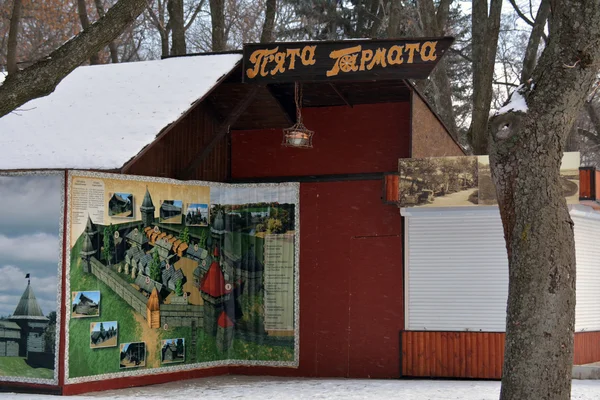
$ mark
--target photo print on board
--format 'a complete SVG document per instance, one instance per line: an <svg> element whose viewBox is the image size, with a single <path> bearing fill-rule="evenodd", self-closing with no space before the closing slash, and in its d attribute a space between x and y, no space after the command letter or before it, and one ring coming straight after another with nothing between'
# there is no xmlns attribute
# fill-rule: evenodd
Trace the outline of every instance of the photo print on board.
<svg viewBox="0 0 600 400"><path fill-rule="evenodd" d="M64 182L63 173L41 173L0 175L0 196L2 203L0 210L0 271L2 278L0 289L0 381L16 381L36 383L56 383L55 365L56 341L59 335L57 316L58 269L61 257L60 229L63 204Z"/></svg>
<svg viewBox="0 0 600 400"><path fill-rule="evenodd" d="M99 318L88 320L70 318L66 353L78 355L67 358L67 383L78 383L143 374L139 367L147 369L189 370L194 365L201 367L210 363L248 362L253 365L258 360L265 365L297 365L296 294L297 204L298 184L232 187L221 184L192 183L108 174L74 172L70 177L69 235L71 248L68 267L70 288L77 290L101 287L101 321L117 321L118 333L117 348L91 349L92 333L90 322L100 322ZM109 217L107 208L109 193L132 193L135 205L133 220L120 220ZM103 203L75 201L85 196L89 199L91 190L94 199L103 198ZM116 365L117 352L123 357Z"/></svg>
<svg viewBox="0 0 600 400"><path fill-rule="evenodd" d="M181 224L182 222L183 209L181 200L163 200L160 207L160 222L167 224Z"/></svg>
<svg viewBox="0 0 600 400"><path fill-rule="evenodd" d="M208 226L209 220L209 209L208 204L192 203L187 205L185 220L185 226Z"/></svg>
<svg viewBox="0 0 600 400"><path fill-rule="evenodd" d="M108 195L110 196L108 203L108 216L115 218L134 218L134 199L132 193L116 192Z"/></svg>
<svg viewBox="0 0 600 400"><path fill-rule="evenodd" d="M175 339L167 339L162 341L161 352L161 363L165 364L183 362L185 361L185 338L177 338Z"/></svg>
<svg viewBox="0 0 600 400"><path fill-rule="evenodd" d="M101 296L99 291L81 291L77 292L72 292L72 301L71 303L72 307L72 311L71 318L77 318L96 317L100 315L100 298Z"/></svg>
<svg viewBox="0 0 600 400"><path fill-rule="evenodd" d="M124 343L120 345L120 369L143 367L147 366L146 365L146 346L145 342L132 342L130 343Z"/></svg>
<svg viewBox="0 0 600 400"><path fill-rule="evenodd" d="M117 347L118 335L118 321L102 321L100 322L94 322L90 323L90 348L95 349L100 348L113 347Z"/></svg>

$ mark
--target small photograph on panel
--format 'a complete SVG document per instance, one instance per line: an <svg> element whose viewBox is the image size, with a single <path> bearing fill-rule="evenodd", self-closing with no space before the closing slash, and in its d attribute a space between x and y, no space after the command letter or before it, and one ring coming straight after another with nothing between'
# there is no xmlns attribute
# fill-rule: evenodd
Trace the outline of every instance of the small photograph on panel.
<svg viewBox="0 0 600 400"><path fill-rule="evenodd" d="M185 221L186 226L208 226L209 220L209 209L208 204L191 203L193 204L188 204L186 212Z"/></svg>
<svg viewBox="0 0 600 400"><path fill-rule="evenodd" d="M145 342L133 342L129 343L124 343L120 345L120 368L123 369L141 367L145 367L146 363L146 346Z"/></svg>
<svg viewBox="0 0 600 400"><path fill-rule="evenodd" d="M72 292L72 312L71 316L75 318L96 317L100 315L100 291L79 291L77 292Z"/></svg>
<svg viewBox="0 0 600 400"><path fill-rule="evenodd" d="M183 216L182 201L180 200L163 200L160 207L160 222L167 224L182 224L182 214Z"/></svg>
<svg viewBox="0 0 600 400"><path fill-rule="evenodd" d="M108 210L108 216L116 218L134 218L134 212L133 195L130 193L116 192L118 193L109 193Z"/></svg>
<svg viewBox="0 0 600 400"><path fill-rule="evenodd" d="M117 321L103 321L101 322L94 322L90 323L90 348L95 349L100 348L113 347L117 347L118 329L118 325Z"/></svg>
<svg viewBox="0 0 600 400"><path fill-rule="evenodd" d="M167 339L162 341L161 354L161 363L165 364L183 362L185 361L185 338L177 338L175 339Z"/></svg>

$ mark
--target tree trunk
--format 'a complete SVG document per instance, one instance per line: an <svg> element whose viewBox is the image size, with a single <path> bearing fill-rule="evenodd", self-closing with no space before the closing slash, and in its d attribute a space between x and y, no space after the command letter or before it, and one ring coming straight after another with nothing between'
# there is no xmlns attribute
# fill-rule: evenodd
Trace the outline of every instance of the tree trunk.
<svg viewBox="0 0 600 400"><path fill-rule="evenodd" d="M392 39L397 38L400 36L401 21L403 9L404 8L401 0L393 0L389 2L390 6L389 15L387 30L387 37Z"/></svg>
<svg viewBox="0 0 600 400"><path fill-rule="evenodd" d="M527 102L527 112L510 111L493 117L489 122L490 162L503 224L509 263L509 288L507 310L505 356L500 400L545 399L569 399L571 392L575 303L575 253L572 221L562 192L559 173L564 146L571 127L595 79L600 61L600 3L596 0L557 0L552 3L553 11L549 41L532 75L532 85L526 85L518 90Z"/></svg>
<svg viewBox="0 0 600 400"><path fill-rule="evenodd" d="M539 45L550 11L550 0L542 0L537 13L525 53L523 64L523 68L521 76L521 82L525 82L529 79L537 61L537 54Z"/></svg>
<svg viewBox="0 0 600 400"><path fill-rule="evenodd" d="M225 23L225 15L224 11L225 5L225 0L210 0L209 2L211 15L212 33L212 51L222 51L226 50Z"/></svg>
<svg viewBox="0 0 600 400"><path fill-rule="evenodd" d="M471 145L474 154L487 154L488 149L487 130L490 109L493 92L493 78L500 24L502 0L491 0L490 11L488 17L488 6L486 0L472 0L472 46L473 68L473 107L471 124L469 129Z"/></svg>
<svg viewBox="0 0 600 400"><path fill-rule="evenodd" d="M9 75L16 73L18 70L17 61L18 39L21 15L22 8L22 4L21 0L13 0L13 6L12 13L10 21L10 25L8 38L7 51L7 71Z"/></svg>
<svg viewBox="0 0 600 400"><path fill-rule="evenodd" d="M448 76L445 58L442 58L430 75L429 80L423 80L419 87L424 89L431 99L435 110L440 116L454 138L457 138L457 129L452 100L452 90L449 77ZM445 26L447 22L451 0L441 0L438 5L436 10L433 0L422 0L417 3L422 31L425 36L443 36L445 33Z"/></svg>
<svg viewBox="0 0 600 400"><path fill-rule="evenodd" d="M184 19L184 7L183 0L169 0L167 4L167 9L169 16L169 24L172 34L172 44L170 54L173 55L186 55L186 49Z"/></svg>
<svg viewBox="0 0 600 400"><path fill-rule="evenodd" d="M111 57L111 62L113 63L117 63L119 62L118 53L118 49L116 44L113 40L108 45ZM95 4L96 8L99 18L100 18L104 17L105 13L104 6L102 0L95 0Z"/></svg>
<svg viewBox="0 0 600 400"><path fill-rule="evenodd" d="M89 18L87 13L86 0L77 0L78 13L82 29L87 29L90 24ZM98 53L91 55L90 60L90 65L95 65L100 64Z"/></svg>
<svg viewBox="0 0 600 400"><path fill-rule="evenodd" d="M61 80L92 55L97 53L101 49L121 34L128 25L134 22L137 17L146 8L146 0L119 0L106 14L105 16L54 51L49 56L18 72L8 76L0 87L0 118L32 99L44 96L52 93Z"/></svg>
<svg viewBox="0 0 600 400"><path fill-rule="evenodd" d="M276 12L277 0L267 0L266 3L265 18L265 22L264 22L260 40L261 43L265 43L272 42L274 38L273 34L275 23Z"/></svg>

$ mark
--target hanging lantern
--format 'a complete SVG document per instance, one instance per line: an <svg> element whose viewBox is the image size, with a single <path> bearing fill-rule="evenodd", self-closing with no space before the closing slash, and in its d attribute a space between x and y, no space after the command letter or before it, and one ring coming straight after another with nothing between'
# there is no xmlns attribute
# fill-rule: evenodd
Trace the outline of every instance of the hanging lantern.
<svg viewBox="0 0 600 400"><path fill-rule="evenodd" d="M302 88L296 81L295 86L295 101L297 117L296 124L289 128L283 130L283 140L282 145L289 147L308 148L312 148L312 137L314 132L307 129L302 122L301 108L302 104Z"/></svg>

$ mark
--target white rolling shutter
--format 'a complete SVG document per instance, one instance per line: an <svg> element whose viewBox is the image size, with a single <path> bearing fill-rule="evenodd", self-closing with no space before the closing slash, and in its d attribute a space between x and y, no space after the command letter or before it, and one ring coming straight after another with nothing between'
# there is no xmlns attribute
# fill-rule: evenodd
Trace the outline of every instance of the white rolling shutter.
<svg viewBox="0 0 600 400"><path fill-rule="evenodd" d="M405 270L406 330L504 332L508 286L508 262L500 217L497 207L479 207L470 209L448 209L421 208L401 209L405 218ZM571 206L571 214L574 222L577 266L576 297L576 331L587 331L600 330L600 242L600 214L582 206Z"/></svg>
<svg viewBox="0 0 600 400"><path fill-rule="evenodd" d="M595 331L600 330L600 220L593 214L582 215L574 210L571 213L573 217L576 248L576 259L577 263L576 276L576 316L575 331Z"/></svg>
<svg viewBox="0 0 600 400"><path fill-rule="evenodd" d="M411 330L460 331L478 331L499 332L504 331L508 288L508 264L500 217L497 207L479 207L470 210L440 209L411 209L402 213L406 216L405 274L406 302L406 329Z"/></svg>

